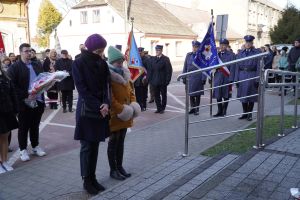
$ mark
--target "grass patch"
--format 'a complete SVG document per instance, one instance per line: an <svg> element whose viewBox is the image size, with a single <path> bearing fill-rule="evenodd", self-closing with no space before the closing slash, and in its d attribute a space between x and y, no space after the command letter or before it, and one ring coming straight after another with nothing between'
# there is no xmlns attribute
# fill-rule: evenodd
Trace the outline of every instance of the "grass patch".
<svg viewBox="0 0 300 200"><path fill-rule="evenodd" d="M202 155L209 156L213 156L226 152L240 154L244 153L251 149L256 143L256 141L255 136L256 138L255 130L251 131L246 131L235 134L221 142L201 153ZM276 137L279 132L280 126L279 128L280 122L280 116L268 116L264 118L264 128L263 139L266 140ZM291 128L293 124L293 116L285 116L285 128ZM253 128L257 125L255 121L254 123L247 127L248 128Z"/></svg>
<svg viewBox="0 0 300 200"><path fill-rule="evenodd" d="M294 105L294 100L295 99L291 100L288 104L289 105ZM300 104L300 99L298 97L297 101L298 107Z"/></svg>

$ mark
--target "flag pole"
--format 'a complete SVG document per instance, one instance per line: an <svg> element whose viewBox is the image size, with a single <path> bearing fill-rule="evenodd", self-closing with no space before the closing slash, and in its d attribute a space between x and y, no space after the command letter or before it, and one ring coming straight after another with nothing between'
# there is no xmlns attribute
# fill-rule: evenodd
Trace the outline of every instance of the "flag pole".
<svg viewBox="0 0 300 200"><path fill-rule="evenodd" d="M214 78L213 73L211 73L211 77L210 86L211 90L210 88L210 115L212 118L212 103L213 89L212 90ZM213 9L211 9L211 19L212 27L214 27L214 23L213 22L214 18L213 13Z"/></svg>

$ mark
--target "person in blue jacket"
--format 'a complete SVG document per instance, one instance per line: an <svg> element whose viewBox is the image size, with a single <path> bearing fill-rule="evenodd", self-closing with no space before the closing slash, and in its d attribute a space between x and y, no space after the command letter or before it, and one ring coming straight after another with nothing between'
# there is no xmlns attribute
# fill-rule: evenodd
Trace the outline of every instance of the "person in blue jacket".
<svg viewBox="0 0 300 200"><path fill-rule="evenodd" d="M231 86L223 86L225 87L215 88L213 91L213 98L216 98L218 103L218 110L216 114L212 116L214 117L218 117L226 115L228 104L228 102L226 102L222 103L223 100L228 101L231 96L230 95ZM225 73L220 70L222 69L218 68L214 74L214 87L220 86L226 84L227 84L233 81L235 72L235 65L229 65L231 66L226 66L230 73L228 77ZM227 49L229 45L229 41L226 39L221 39L220 42L220 51L218 54L219 57L223 63L231 61L235 59L235 54L228 50Z"/></svg>
<svg viewBox="0 0 300 200"><path fill-rule="evenodd" d="M203 89L206 81L206 77L204 74L200 73L199 74L195 74L188 77L189 91L188 91L190 98L190 106L192 107L196 107L200 105L201 95L204 95ZM191 71L198 70L198 68L193 65L194 58L198 49L200 48L201 43L197 41L193 41L192 44L193 49L192 52L187 53L185 60L183 69L183 73L189 72ZM192 108L189 112L189 114L199 115L199 107L197 108ZM186 83L186 79L184 79L184 84Z"/></svg>
<svg viewBox="0 0 300 200"><path fill-rule="evenodd" d="M248 60L238 63L236 68L235 75L235 81L239 81L259 76L260 70L260 59L259 58L255 59ZM237 88L237 96L238 98L258 94L259 79L252 79L252 80L241 82L236 84ZM244 49L237 55L237 59L245 58L246 57L261 53L258 49L254 48L253 43L253 39L254 41L255 37L251 35L247 35L244 37L245 41L245 49ZM252 119L252 114L244 114L249 112L253 112L254 103L257 102L257 96L252 96L254 97L250 97L244 98L240 100L242 104L243 109L243 113L245 113L238 119L246 119L249 121L253 120Z"/></svg>

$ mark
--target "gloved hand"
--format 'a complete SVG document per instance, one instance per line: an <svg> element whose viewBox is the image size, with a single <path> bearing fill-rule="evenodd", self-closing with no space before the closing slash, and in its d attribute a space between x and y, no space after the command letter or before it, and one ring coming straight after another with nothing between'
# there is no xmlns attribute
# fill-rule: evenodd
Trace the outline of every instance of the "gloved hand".
<svg viewBox="0 0 300 200"><path fill-rule="evenodd" d="M257 89L259 86L259 82L255 82L254 85Z"/></svg>
<svg viewBox="0 0 300 200"><path fill-rule="evenodd" d="M208 81L210 85L212 82L212 80L210 78L209 81Z"/></svg>
<svg viewBox="0 0 300 200"><path fill-rule="evenodd" d="M186 85L186 78L184 78L182 80L184 85L185 83Z"/></svg>
<svg viewBox="0 0 300 200"><path fill-rule="evenodd" d="M205 85L206 84L206 80L204 80L203 82L202 80L202 85Z"/></svg>
<svg viewBox="0 0 300 200"><path fill-rule="evenodd" d="M239 88L239 83L236 83L236 88Z"/></svg>

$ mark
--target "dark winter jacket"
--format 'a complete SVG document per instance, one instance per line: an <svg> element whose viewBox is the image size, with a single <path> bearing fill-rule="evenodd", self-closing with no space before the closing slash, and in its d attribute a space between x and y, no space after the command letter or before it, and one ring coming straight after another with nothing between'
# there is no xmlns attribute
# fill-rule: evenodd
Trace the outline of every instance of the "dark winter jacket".
<svg viewBox="0 0 300 200"><path fill-rule="evenodd" d="M104 141L109 135L109 118L99 119L88 118L81 116L81 111L83 103L85 103L87 107L100 113L100 106L103 104L110 104L110 74L108 66L106 62L99 56L95 54L91 53L87 51L83 51L81 57L77 59L73 62L72 69L73 76L77 90L79 95L78 100L76 114L76 123L75 134L74 136L75 140L83 140L93 142L97 142Z"/></svg>
<svg viewBox="0 0 300 200"><path fill-rule="evenodd" d="M62 58L58 60L57 59L56 66L56 71L65 71L69 73L71 75L69 76L60 82L58 84L58 89L62 91L70 90L74 90L75 89L74 82L72 74L72 65L73 61L71 59L65 58L67 59Z"/></svg>
<svg viewBox="0 0 300 200"><path fill-rule="evenodd" d="M274 54L271 50L268 55L263 58L264 62L264 69L272 69L272 65L274 56Z"/></svg>
<svg viewBox="0 0 300 200"><path fill-rule="evenodd" d="M42 62L38 59L36 58L38 57L33 57L35 58L31 58L31 62L35 62L36 63L41 67L43 66Z"/></svg>
<svg viewBox="0 0 300 200"><path fill-rule="evenodd" d="M159 58L156 56L151 57L150 63L148 71L148 79L150 84L154 86L163 86L169 85L170 81L171 81L172 73L173 71L172 66L168 57L164 55L163 55Z"/></svg>
<svg viewBox="0 0 300 200"><path fill-rule="evenodd" d="M25 106L24 100L28 97L28 93L30 81L30 72L28 68L24 62L20 60L15 63L9 68L7 72L9 77L12 81L13 85L14 85L17 97L20 110L20 111L24 110ZM38 75L43 72L43 70L41 66L34 62L31 62L32 66L36 74L37 75ZM44 95L42 95L42 98L44 98Z"/></svg>
<svg viewBox="0 0 300 200"><path fill-rule="evenodd" d="M5 73L4 71L0 70L0 113L18 113L19 109L17 98L15 91L14 86L12 82Z"/></svg>
<svg viewBox="0 0 300 200"><path fill-rule="evenodd" d="M289 71L296 71L295 66L295 65L297 61L300 56L300 47L293 47L290 51L288 55L289 68L288 66Z"/></svg>

